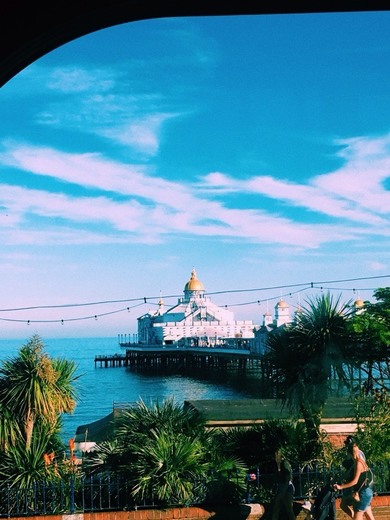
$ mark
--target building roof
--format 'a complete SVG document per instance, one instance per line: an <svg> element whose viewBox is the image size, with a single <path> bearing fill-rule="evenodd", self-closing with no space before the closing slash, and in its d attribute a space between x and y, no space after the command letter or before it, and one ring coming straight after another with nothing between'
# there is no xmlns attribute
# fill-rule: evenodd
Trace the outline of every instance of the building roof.
<svg viewBox="0 0 390 520"><path fill-rule="evenodd" d="M199 412L210 426L224 425L230 423L230 425L249 424L275 419L287 419L292 417L291 411L287 407L283 407L281 401L276 399L246 399L244 400L191 400L185 401L185 406L191 407ZM353 421L354 413L353 406L348 399L338 398L333 398L328 400L324 408L322 419L322 423L334 424L337 423L349 423Z"/></svg>
<svg viewBox="0 0 390 520"><path fill-rule="evenodd" d="M275 399L245 399L241 400L184 400L184 407L189 407L200 413L205 420L207 426L226 428L236 426L250 426L274 419L291 419L291 412L285 407L283 408L280 401ZM325 405L321 423L322 428L338 438L354 432L356 428L353 406L349 400L342 398L331 398ZM123 408L119 407L106 416L94 422L79 426L76 431L75 442L79 444L86 443L97 443L106 440L112 436L115 430L115 421L130 405L123 404Z"/></svg>

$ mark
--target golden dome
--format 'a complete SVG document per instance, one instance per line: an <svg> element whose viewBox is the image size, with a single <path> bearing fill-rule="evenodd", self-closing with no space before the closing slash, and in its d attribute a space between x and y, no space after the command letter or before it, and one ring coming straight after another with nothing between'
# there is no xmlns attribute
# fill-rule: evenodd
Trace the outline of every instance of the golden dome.
<svg viewBox="0 0 390 520"><path fill-rule="evenodd" d="M357 299L354 304L354 306L359 308L364 307L364 301L360 299Z"/></svg>
<svg viewBox="0 0 390 520"><path fill-rule="evenodd" d="M198 280L197 277L195 269L193 269L191 273L191 275L190 279L186 284L184 290L185 291L204 291L204 287L203 283Z"/></svg>
<svg viewBox="0 0 390 520"><path fill-rule="evenodd" d="M284 300L280 300L277 304L277 307L280 308L288 308L289 306Z"/></svg>

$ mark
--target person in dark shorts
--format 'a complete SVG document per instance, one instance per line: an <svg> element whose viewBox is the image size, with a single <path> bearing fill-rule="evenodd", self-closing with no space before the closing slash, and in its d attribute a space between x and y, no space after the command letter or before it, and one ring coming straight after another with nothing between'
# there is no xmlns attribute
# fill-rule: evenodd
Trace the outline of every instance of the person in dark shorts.
<svg viewBox="0 0 390 520"><path fill-rule="evenodd" d="M277 450L275 454L275 459L277 467L277 489L272 512L272 520L296 520L296 516L294 512L293 505L295 490L292 480L292 469L290 464L286 458L284 458L280 450Z"/></svg>
<svg viewBox="0 0 390 520"><path fill-rule="evenodd" d="M352 494L354 488L350 487L342 490L342 494L340 504L340 508L345 514L351 518L353 518L353 502L354 502ZM349 482L353 478L354 474L354 459L349 455L342 463L344 470L343 483Z"/></svg>
<svg viewBox="0 0 390 520"><path fill-rule="evenodd" d="M355 470L354 466L355 460L354 462L353 454L349 448L350 445L354 443L354 439L352 435L348 435L344 443L344 445L347 451L347 456L342 464L344 468L343 483L348 482L353 479ZM354 507L353 487L349 487L342 490L342 494L340 504L340 509L352 519L354 515L353 505ZM366 460L365 454L360 449L360 457Z"/></svg>
<svg viewBox="0 0 390 520"><path fill-rule="evenodd" d="M353 437L349 436L347 439L346 446L348 451L352 456L354 460L354 471L353 478L349 481L342 484L334 484L334 490L344 490L348 488L352 488L353 506L354 515L353 516L354 520L362 520L364 515L370 520L375 520L371 507L372 497L373 499L372 478L372 474L370 469L368 466L364 456Z"/></svg>

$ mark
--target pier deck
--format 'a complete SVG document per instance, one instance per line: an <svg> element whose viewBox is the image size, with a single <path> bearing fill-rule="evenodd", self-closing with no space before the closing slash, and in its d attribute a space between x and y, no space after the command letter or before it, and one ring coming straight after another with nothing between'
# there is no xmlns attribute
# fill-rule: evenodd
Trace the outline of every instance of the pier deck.
<svg viewBox="0 0 390 520"><path fill-rule="evenodd" d="M105 368L127 366L135 369L150 370L183 369L207 369L219 371L225 371L230 370L244 372L248 370L258 370L264 368L260 357L252 354L248 349L220 348L163 346L141 346L137 345L126 349L125 354L99 355L95 356L95 366L99 366Z"/></svg>
<svg viewBox="0 0 390 520"><path fill-rule="evenodd" d="M105 368L112 367L116 367L127 366L127 359L126 354L114 354L112 355L96 355L94 360L95 366L99 366Z"/></svg>

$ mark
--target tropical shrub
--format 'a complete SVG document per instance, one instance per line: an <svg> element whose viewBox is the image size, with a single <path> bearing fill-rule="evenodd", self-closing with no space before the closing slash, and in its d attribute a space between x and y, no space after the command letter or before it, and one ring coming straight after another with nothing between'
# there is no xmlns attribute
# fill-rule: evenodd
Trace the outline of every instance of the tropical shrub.
<svg viewBox="0 0 390 520"><path fill-rule="evenodd" d="M222 452L214 431L206 430L204 420L194 411L179 405L172 398L165 400L162 404L154 403L149 407L141 400L132 408L123 412L117 419L114 437L109 442L97 445L95 451L85 457L84 472L118 471L128 480L134 500L140 501L152 498L162 505L195 503L206 500L214 502L217 496L227 502L238 501L242 498L245 487L246 467L241 461ZM238 477L234 480L229 478L233 474Z"/></svg>

